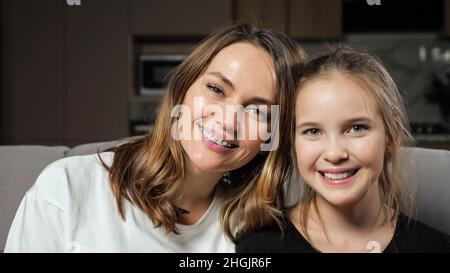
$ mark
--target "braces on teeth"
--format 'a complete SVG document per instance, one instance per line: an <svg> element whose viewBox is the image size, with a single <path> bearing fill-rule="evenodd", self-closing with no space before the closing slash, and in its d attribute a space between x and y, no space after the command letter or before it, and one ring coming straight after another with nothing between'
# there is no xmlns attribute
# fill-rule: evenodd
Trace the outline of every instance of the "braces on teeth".
<svg viewBox="0 0 450 273"><path fill-rule="evenodd" d="M199 128L200 128L203 135L209 140L219 145L228 148L232 148L236 146L234 145L229 143L224 140L220 139L213 135L207 132L202 125L198 124Z"/></svg>

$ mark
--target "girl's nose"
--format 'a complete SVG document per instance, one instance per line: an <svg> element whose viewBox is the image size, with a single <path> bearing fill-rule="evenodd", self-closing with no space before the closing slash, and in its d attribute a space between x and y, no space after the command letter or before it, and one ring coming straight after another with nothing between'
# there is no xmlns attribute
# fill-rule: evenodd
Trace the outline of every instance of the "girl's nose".
<svg viewBox="0 0 450 273"><path fill-rule="evenodd" d="M336 164L343 161L347 160L349 156L347 150L345 143L345 142L335 137L332 137L328 142L327 146L326 144L326 149L323 156L325 160L331 163Z"/></svg>

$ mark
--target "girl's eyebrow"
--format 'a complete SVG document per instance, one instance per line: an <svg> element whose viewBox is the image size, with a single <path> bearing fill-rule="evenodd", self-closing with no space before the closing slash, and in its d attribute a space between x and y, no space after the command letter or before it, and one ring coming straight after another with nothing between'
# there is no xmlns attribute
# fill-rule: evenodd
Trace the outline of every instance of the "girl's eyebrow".
<svg viewBox="0 0 450 273"><path fill-rule="evenodd" d="M347 125L355 123L364 123L373 124L374 121L371 119L367 117L355 117L357 118L352 118L345 121L344 124ZM298 124L297 123L296 128L297 130L303 127L320 127L320 123L314 122L302 122Z"/></svg>
<svg viewBox="0 0 450 273"><path fill-rule="evenodd" d="M371 119L367 117L355 117L357 118L352 118L345 121L345 124L360 123L366 123L373 124L374 121Z"/></svg>
<svg viewBox="0 0 450 273"><path fill-rule="evenodd" d="M320 126L319 123L315 122L303 122L298 124L297 123L296 129L299 129L303 127L318 127Z"/></svg>

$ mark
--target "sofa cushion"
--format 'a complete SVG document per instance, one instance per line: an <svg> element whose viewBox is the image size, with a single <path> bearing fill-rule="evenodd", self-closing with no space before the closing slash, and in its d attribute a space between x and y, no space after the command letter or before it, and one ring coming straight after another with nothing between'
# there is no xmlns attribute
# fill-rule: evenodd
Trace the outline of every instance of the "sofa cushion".
<svg viewBox="0 0 450 273"><path fill-rule="evenodd" d="M57 146L53 147L43 146L19 145L21 146L0 146L0 226L0 251L4 247L9 229L16 211L26 191L30 188L41 171L49 164L54 161L64 157L69 148L64 146Z"/></svg>
<svg viewBox="0 0 450 273"><path fill-rule="evenodd" d="M420 220L445 232L450 234L450 151L419 148L414 148L413 158L414 162L414 170L410 170L410 183L417 186L416 206L417 212L416 216Z"/></svg>
<svg viewBox="0 0 450 273"><path fill-rule="evenodd" d="M66 157L80 155L86 155L104 151L108 149L125 143L133 140L137 138L139 138L139 136L137 137L133 137L117 140L102 142L101 142L82 144L74 147L67 152Z"/></svg>

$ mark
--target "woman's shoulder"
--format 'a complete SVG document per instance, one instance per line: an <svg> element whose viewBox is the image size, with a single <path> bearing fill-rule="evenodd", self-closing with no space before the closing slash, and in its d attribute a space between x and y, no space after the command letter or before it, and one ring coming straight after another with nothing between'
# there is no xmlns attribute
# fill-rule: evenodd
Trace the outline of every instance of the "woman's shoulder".
<svg viewBox="0 0 450 273"><path fill-rule="evenodd" d="M411 218L401 213L398 220L398 229L395 235L394 241L397 242L397 246L401 252L450 252L450 236L446 233L435 228L416 219Z"/></svg>
<svg viewBox="0 0 450 273"><path fill-rule="evenodd" d="M96 187L109 187L109 183L104 183L108 178L108 173L102 164L100 157L107 166L111 164L113 156L113 152L106 152L104 153L69 157L58 160L48 165L39 175L36 181L27 194L32 194L38 199L51 204L65 211L71 200L79 198L84 198L93 193L92 189Z"/></svg>

